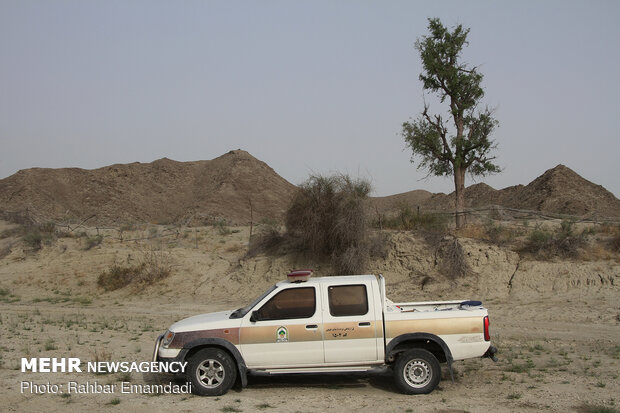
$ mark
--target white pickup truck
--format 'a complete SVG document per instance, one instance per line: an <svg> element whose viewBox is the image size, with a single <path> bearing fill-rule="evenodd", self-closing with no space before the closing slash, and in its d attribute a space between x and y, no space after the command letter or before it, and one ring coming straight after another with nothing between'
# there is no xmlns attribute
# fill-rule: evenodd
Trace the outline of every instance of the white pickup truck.
<svg viewBox="0 0 620 413"><path fill-rule="evenodd" d="M490 344L488 311L479 302L461 301L394 303L385 297L385 281L383 276L365 275L312 278L310 270L299 270L288 274L288 280L274 285L248 306L236 310L198 315L177 322L157 338L153 359L162 362L187 362L185 373L195 394L211 396L224 394L238 381L242 387L247 386L247 374L326 373L370 372L391 369L400 390L408 394L430 393L441 379L440 363L446 363L452 376L452 361L478 357L489 357L495 360L496 348Z"/></svg>

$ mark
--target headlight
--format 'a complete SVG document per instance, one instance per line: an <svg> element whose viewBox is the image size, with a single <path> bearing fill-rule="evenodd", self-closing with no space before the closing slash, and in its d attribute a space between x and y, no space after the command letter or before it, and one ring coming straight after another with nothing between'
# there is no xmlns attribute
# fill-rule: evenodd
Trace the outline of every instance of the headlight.
<svg viewBox="0 0 620 413"><path fill-rule="evenodd" d="M162 340L162 346L166 348L167 348L174 338L175 333L170 331L166 331Z"/></svg>

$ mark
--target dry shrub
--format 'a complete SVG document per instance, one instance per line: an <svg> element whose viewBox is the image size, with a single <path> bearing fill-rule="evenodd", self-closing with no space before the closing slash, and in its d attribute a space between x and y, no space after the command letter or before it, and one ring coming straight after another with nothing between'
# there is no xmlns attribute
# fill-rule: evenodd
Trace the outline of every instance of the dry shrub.
<svg viewBox="0 0 620 413"><path fill-rule="evenodd" d="M606 222L602 224L597 228L597 232L605 234L613 235L617 235L620 234L620 224L615 224Z"/></svg>
<svg viewBox="0 0 620 413"><path fill-rule="evenodd" d="M91 351L91 354L95 363L102 362L107 362L111 360L111 353L107 351L104 349L99 348L95 348L95 349Z"/></svg>
<svg viewBox="0 0 620 413"><path fill-rule="evenodd" d="M171 259L170 255L162 250L155 250L151 248L143 252L142 256L138 264L131 266L122 266L115 264L111 266L108 270L99 274L97 283L107 291L113 291L127 286L131 284L151 284L169 276L172 269Z"/></svg>
<svg viewBox="0 0 620 413"><path fill-rule="evenodd" d="M385 234L381 233L377 233L369 238L369 253L370 257L385 259L388 257L389 249L389 237Z"/></svg>
<svg viewBox="0 0 620 413"><path fill-rule="evenodd" d="M157 250L150 248L143 252L140 265L144 267L137 280L137 281L144 283L153 283L169 276L172 270L172 260L170 254L161 249Z"/></svg>
<svg viewBox="0 0 620 413"><path fill-rule="evenodd" d="M512 229L504 226L500 224L497 224L492 221L488 221L484 226L485 232L485 237L484 239L496 245L504 245L512 242L516 237L516 232Z"/></svg>
<svg viewBox="0 0 620 413"><path fill-rule="evenodd" d="M334 175L330 176L312 175L308 180L301 184L287 212L286 219L287 235L293 240L298 242L302 250L308 251L316 256L330 256L335 270L342 274L350 274L362 272L368 260L367 224L364 203L371 189L370 182L360 179L353 179L346 175Z"/></svg>
<svg viewBox="0 0 620 413"><path fill-rule="evenodd" d="M609 248L609 244L598 242L591 242L585 249L581 255L581 258L585 261L607 260L612 259L612 252Z"/></svg>
<svg viewBox="0 0 620 413"><path fill-rule="evenodd" d="M447 234L445 231L432 230L426 229L421 229L420 234L426 243L431 249L436 250L440 247L443 241Z"/></svg>
<svg viewBox="0 0 620 413"><path fill-rule="evenodd" d="M89 250L101 244L103 240L103 236L99 234L96 235L91 237L89 236L86 237L85 240L84 250Z"/></svg>
<svg viewBox="0 0 620 413"><path fill-rule="evenodd" d="M49 222L41 224L38 224L29 219L24 219L19 214L14 221L20 223L19 226L7 229L0 234L0 238L21 237L24 244L35 252L41 249L43 244L47 245L51 245L55 237L55 232L56 226L54 222Z"/></svg>
<svg viewBox="0 0 620 413"><path fill-rule="evenodd" d="M22 237L23 242L28 246L34 250L41 250L43 237L38 228L31 228L26 230Z"/></svg>
<svg viewBox="0 0 620 413"><path fill-rule="evenodd" d="M484 225L478 224L469 224L462 228L457 230L456 234L461 237L483 240L498 246L502 246L513 242L517 236L517 232L513 229L489 220Z"/></svg>
<svg viewBox="0 0 620 413"><path fill-rule="evenodd" d="M620 253L620 231L617 231L615 235L612 238L609 243L610 250L613 252Z"/></svg>
<svg viewBox="0 0 620 413"><path fill-rule="evenodd" d="M104 349L96 348L90 352L93 360L93 362L97 363L102 362L107 362L111 361L112 354ZM102 368L97 370L96 375L101 375L111 373L106 370L106 365L102 365Z"/></svg>
<svg viewBox="0 0 620 413"><path fill-rule="evenodd" d="M268 218L263 218L259 224L257 232L251 236L246 257L253 257L261 253L266 253L271 254L276 252L286 241L285 237L281 232L281 224L276 220Z"/></svg>
<svg viewBox="0 0 620 413"><path fill-rule="evenodd" d="M336 272L340 274L360 274L364 273L366 267L369 259L369 254L367 245L359 246L351 246L342 252L334 253L332 256L332 263Z"/></svg>
<svg viewBox="0 0 620 413"><path fill-rule="evenodd" d="M241 251L243 248L243 246L238 244L233 244L235 245L231 245L225 248L225 251L229 253L233 253Z"/></svg>
<svg viewBox="0 0 620 413"><path fill-rule="evenodd" d="M605 234L609 237L602 242L605 244L606 249L614 253L620 253L620 224L605 223L598 228L598 233Z"/></svg>
<svg viewBox="0 0 620 413"><path fill-rule="evenodd" d="M275 228L262 229L259 233L253 235L250 239L247 252L246 257L253 257L261 253L273 253L284 243L285 237Z"/></svg>
<svg viewBox="0 0 620 413"><path fill-rule="evenodd" d="M55 234L57 238L74 238L75 236L76 235L72 232L68 230L64 230L57 230Z"/></svg>
<svg viewBox="0 0 620 413"><path fill-rule="evenodd" d="M54 234L56 230L56 225L54 222L51 221L38 225L38 229L43 233Z"/></svg>
<svg viewBox="0 0 620 413"><path fill-rule="evenodd" d="M441 259L441 264L440 262L441 270L449 277L454 279L463 277L471 273L471 269L466 260L465 254L461 245L457 238L453 238L444 241L438 250L438 255Z"/></svg>
<svg viewBox="0 0 620 413"><path fill-rule="evenodd" d="M97 281L98 285L108 291L113 291L125 287L133 282L143 270L143 266L141 265L123 267L115 264L111 266L108 270L99 274Z"/></svg>
<svg viewBox="0 0 620 413"><path fill-rule="evenodd" d="M4 258L5 257L11 253L12 244L9 243L9 244L2 247L0 247L0 259Z"/></svg>

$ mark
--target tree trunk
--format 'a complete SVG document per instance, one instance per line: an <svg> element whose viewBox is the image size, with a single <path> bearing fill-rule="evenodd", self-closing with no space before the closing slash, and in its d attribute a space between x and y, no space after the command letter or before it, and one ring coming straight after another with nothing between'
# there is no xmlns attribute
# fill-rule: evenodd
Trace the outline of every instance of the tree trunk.
<svg viewBox="0 0 620 413"><path fill-rule="evenodd" d="M464 212L465 202L464 198L465 182L465 175L466 169L461 167L457 167L454 171L455 190L456 218L456 228L458 229L462 228L465 224L465 216Z"/></svg>

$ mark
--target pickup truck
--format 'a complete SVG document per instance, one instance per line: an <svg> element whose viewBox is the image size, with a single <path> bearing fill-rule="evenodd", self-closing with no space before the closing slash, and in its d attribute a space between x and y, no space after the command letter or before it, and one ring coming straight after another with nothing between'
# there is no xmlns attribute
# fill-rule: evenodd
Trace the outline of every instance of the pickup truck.
<svg viewBox="0 0 620 413"><path fill-rule="evenodd" d="M288 274L287 280L275 284L249 305L235 310L198 315L177 322L156 339L153 361L187 363L185 373L194 394L209 396L223 395L237 382L245 388L248 374L267 375L294 373L333 373L370 372L391 370L398 388L406 394L431 393L441 379L441 363L446 363L452 378L452 362L469 358L488 357L494 360L497 349L490 343L488 311L477 301L453 301L394 303L385 297L385 279L380 275L333 276L312 278L310 270L298 270Z"/></svg>

